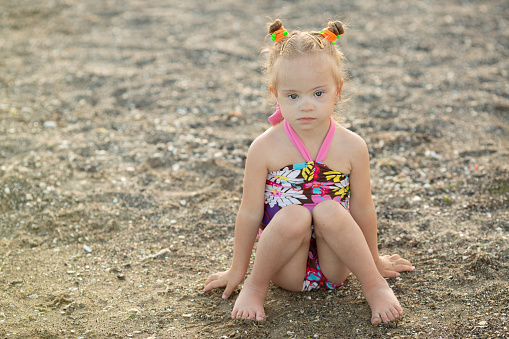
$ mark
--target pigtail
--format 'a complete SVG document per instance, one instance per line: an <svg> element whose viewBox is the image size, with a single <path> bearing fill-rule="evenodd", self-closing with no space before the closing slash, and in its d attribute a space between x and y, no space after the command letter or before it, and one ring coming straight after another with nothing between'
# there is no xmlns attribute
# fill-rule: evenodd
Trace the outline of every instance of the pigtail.
<svg viewBox="0 0 509 339"><path fill-rule="evenodd" d="M269 34L273 42L274 40L276 44L280 42L289 35L288 34L287 30L283 27L281 20L277 19L269 26Z"/></svg>
<svg viewBox="0 0 509 339"><path fill-rule="evenodd" d="M272 34L277 31L281 29L285 29L283 27L282 21L279 19L275 19L273 23L269 25L268 32L270 34Z"/></svg>
<svg viewBox="0 0 509 339"><path fill-rule="evenodd" d="M345 32L344 26L342 22L340 21L332 21L328 22L328 30L329 30L336 35L343 35Z"/></svg>

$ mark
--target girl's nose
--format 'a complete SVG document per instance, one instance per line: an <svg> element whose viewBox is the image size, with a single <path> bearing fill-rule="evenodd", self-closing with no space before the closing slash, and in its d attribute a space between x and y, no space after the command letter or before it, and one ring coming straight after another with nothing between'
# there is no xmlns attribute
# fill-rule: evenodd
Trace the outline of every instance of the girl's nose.
<svg viewBox="0 0 509 339"><path fill-rule="evenodd" d="M301 105L301 110L304 111L312 111L314 107L313 108L313 104L309 101L311 100L304 100Z"/></svg>

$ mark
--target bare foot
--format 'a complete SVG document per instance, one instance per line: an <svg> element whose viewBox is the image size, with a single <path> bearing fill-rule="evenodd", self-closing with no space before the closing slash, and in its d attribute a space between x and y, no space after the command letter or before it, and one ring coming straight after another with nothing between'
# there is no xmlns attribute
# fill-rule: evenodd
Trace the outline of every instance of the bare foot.
<svg viewBox="0 0 509 339"><path fill-rule="evenodd" d="M372 325L378 325L383 322L393 321L403 314L403 310L394 294L385 280L385 279L379 281L379 283L372 287L368 288L362 288L365 297L372 310L372 317L371 319Z"/></svg>
<svg viewBox="0 0 509 339"><path fill-rule="evenodd" d="M235 303L232 313L232 319L242 318L247 319L251 319L259 321L265 320L264 303L268 290L268 285L265 287L259 287L252 283L250 278L248 277L244 283L243 287Z"/></svg>

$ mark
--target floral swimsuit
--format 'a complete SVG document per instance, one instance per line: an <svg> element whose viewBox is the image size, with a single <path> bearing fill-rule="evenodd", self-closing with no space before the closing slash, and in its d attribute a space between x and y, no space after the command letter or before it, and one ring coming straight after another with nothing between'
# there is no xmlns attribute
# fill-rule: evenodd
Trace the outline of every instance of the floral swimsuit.
<svg viewBox="0 0 509 339"><path fill-rule="evenodd" d="M264 199L265 205L264 217L260 229L260 234L279 210L288 205L295 204L301 205L312 211L317 204L326 200L335 200L348 210L349 206L348 202L350 194L349 175L332 169L323 163L333 138L335 130L335 124L331 117L330 127L314 162L309 153L296 133L287 121L283 120L285 131L292 142L304 158L305 162L289 165L279 170L268 173L266 183ZM303 284L302 291L309 291L315 289L333 289L342 285L333 284L323 274L319 265L316 242L313 226L312 230L306 274Z"/></svg>

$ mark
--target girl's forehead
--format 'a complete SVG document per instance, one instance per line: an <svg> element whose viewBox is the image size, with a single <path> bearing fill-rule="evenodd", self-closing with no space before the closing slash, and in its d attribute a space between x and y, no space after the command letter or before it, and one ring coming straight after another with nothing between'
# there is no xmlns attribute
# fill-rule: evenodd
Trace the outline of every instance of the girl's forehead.
<svg viewBox="0 0 509 339"><path fill-rule="evenodd" d="M331 67L330 60L327 56L321 53L314 53L312 54L308 54L290 57L288 58L283 58L281 61L280 67L285 68L290 68L295 70L304 68L312 68L318 71L325 69L329 69Z"/></svg>
<svg viewBox="0 0 509 339"><path fill-rule="evenodd" d="M330 61L322 56L318 55L303 55L290 58L286 60L282 60L278 68L278 75L277 77L278 87L283 86L285 87L289 85L294 86L298 82L308 83L310 85L315 82L321 82L325 83L329 81L335 82Z"/></svg>

